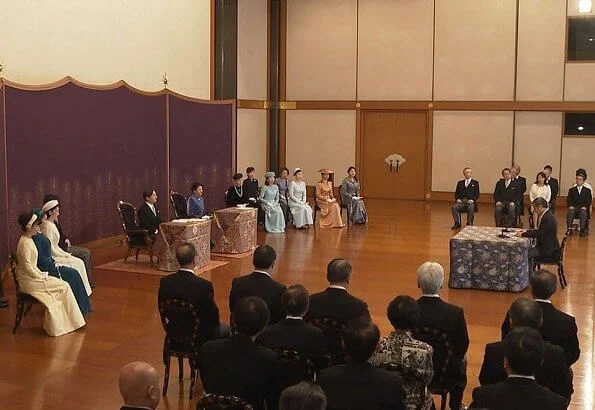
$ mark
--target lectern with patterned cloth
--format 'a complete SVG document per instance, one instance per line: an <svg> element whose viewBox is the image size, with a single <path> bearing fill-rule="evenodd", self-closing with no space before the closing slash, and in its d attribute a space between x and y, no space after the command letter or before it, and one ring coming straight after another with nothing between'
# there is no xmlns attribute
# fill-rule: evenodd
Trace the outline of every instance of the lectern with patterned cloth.
<svg viewBox="0 0 595 410"><path fill-rule="evenodd" d="M189 219L178 222L171 222L161 223L153 248L153 252L158 260L158 269L171 272L179 270L179 265L176 259L176 249L183 243L188 242L192 243L196 247L198 260L197 269L205 267L209 264L210 258L210 242L211 220L187 220Z"/></svg>
<svg viewBox="0 0 595 410"><path fill-rule="evenodd" d="M498 236L502 233L502 228L472 226L467 226L450 240L450 267L449 288L468 288L520 292L528 286L530 267L528 253L531 243L529 238L514 237L512 233L507 233L512 237L502 238Z"/></svg>
<svg viewBox="0 0 595 410"><path fill-rule="evenodd" d="M213 215L213 219L211 227L211 236L215 247L211 250L216 253L227 253L234 254L248 252L254 250L257 245L257 208L245 208L233 207L215 211Z"/></svg>

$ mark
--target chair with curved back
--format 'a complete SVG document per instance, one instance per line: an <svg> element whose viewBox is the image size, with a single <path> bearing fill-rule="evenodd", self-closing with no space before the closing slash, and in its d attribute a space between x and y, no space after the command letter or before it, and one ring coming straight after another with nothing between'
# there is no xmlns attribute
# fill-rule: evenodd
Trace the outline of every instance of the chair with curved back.
<svg viewBox="0 0 595 410"><path fill-rule="evenodd" d="M192 399L194 393L196 380L198 373L198 358L200 347L198 343L198 333L200 324L196 307L192 304L182 299L166 299L159 302L159 311L162 325L165 331L165 335L163 351L163 358L165 369L163 391L163 396L167 395L170 367L170 357L177 357L179 366L179 379L183 380L183 359L188 358L191 370L191 381L189 398Z"/></svg>
<svg viewBox="0 0 595 410"><path fill-rule="evenodd" d="M175 215L177 219L188 218L187 209L187 198L183 195L177 192L171 191L170 194L170 201L174 210Z"/></svg>
<svg viewBox="0 0 595 410"><path fill-rule="evenodd" d="M425 381L422 374L414 368L405 365L401 363L388 363L380 366L379 367L385 370L396 373L403 378L405 391L407 396L413 395L422 398L422 400L415 404L415 410L421 410L424 404L423 400L426 396Z"/></svg>
<svg viewBox="0 0 595 410"><path fill-rule="evenodd" d="M447 402L447 398L449 391L448 377L451 365L453 361L454 354L453 345L451 340L447 333L440 329L427 326L423 326L413 329L413 336L418 340L422 341L431 345L434 351L433 360L434 376L428 388L432 394L441 396L441 410L445 410Z"/></svg>
<svg viewBox="0 0 595 410"><path fill-rule="evenodd" d="M16 308L15 322L12 333L15 334L16 330L20 324L23 317L27 315L31 308L35 304L39 304L40 302L30 294L21 291L18 281L17 276L18 261L15 255L11 254L9 257L9 262L11 273L13 277L15 285L17 307Z"/></svg>
<svg viewBox="0 0 595 410"><path fill-rule="evenodd" d="M295 350L282 348L278 349L273 349L279 354L279 383L281 387L281 391L290 386L297 384L302 381L308 381L314 383L316 378L316 374L312 360L304 356Z"/></svg>
<svg viewBox="0 0 595 410"><path fill-rule="evenodd" d="M117 205L117 209L122 222L123 230L127 238L121 242L128 244L128 250L124 258L125 263L133 250L136 250L136 260L137 262L140 250L145 250L149 253L151 268L153 265L153 241L150 237L148 231L140 228L137 219L136 208L128 202L118 201Z"/></svg>
<svg viewBox="0 0 595 410"><path fill-rule="evenodd" d="M316 188L314 185L313 189L312 194L313 192L313 226L317 225L316 224L316 220L317 212L321 210L317 202L316 193Z"/></svg>
<svg viewBox="0 0 595 410"><path fill-rule="evenodd" d="M341 213L344 208L346 213L346 218L348 226L352 225L350 209L349 210L350 206L348 204L344 204L342 200L342 193L343 189L342 185L339 185L338 191L339 189L338 201L341 211Z"/></svg>
<svg viewBox="0 0 595 410"><path fill-rule="evenodd" d="M342 364L347 361L347 354L343 346L342 341L343 332L347 324L333 318L328 318L320 317L310 319L310 324L322 330L324 335L329 353L331 357L331 365Z"/></svg>
<svg viewBox="0 0 595 410"><path fill-rule="evenodd" d="M196 408L198 410L253 410L253 406L240 398L235 396L212 394L205 394L198 400Z"/></svg>
<svg viewBox="0 0 595 410"><path fill-rule="evenodd" d="M559 258L556 254L553 258L549 258L535 259L533 262L536 268L536 269L540 269L542 265L556 265L557 267L558 278L562 289L563 289L567 286L567 282L565 276L563 261L565 249L568 237L572 235L572 228L567 230L561 244L560 249Z"/></svg>

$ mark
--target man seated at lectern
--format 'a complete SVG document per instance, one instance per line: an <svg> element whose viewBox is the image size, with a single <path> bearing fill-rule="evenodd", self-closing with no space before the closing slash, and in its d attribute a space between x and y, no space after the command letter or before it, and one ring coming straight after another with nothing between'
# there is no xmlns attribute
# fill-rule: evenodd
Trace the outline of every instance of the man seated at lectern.
<svg viewBox="0 0 595 410"><path fill-rule="evenodd" d="M536 225L537 229L533 229L517 233L517 236L536 238L536 246L529 250L529 257L533 259L541 260L549 262L558 260L560 256L560 247L557 235L557 223L555 218L548 209L548 203L543 197L538 197L532 203L536 215L537 213L537 221Z"/></svg>
<svg viewBox="0 0 595 410"><path fill-rule="evenodd" d="M516 201L518 198L517 192L518 185L514 183L511 178L511 172L509 168L504 168L502 171L502 178L496 184L493 196L494 197L495 205L494 217L496 226L500 227L504 225L502 219L506 216L506 226L511 226L515 219Z"/></svg>
<svg viewBox="0 0 595 410"><path fill-rule="evenodd" d="M234 207L240 204L247 204L248 202L246 195L243 188L242 183L243 173L237 173L232 176L233 183L226 192L225 196L225 200L226 206L230 207Z"/></svg>
<svg viewBox="0 0 595 410"><path fill-rule="evenodd" d="M459 229L461 226L461 212L467 212L467 225L473 225L474 214L478 208L477 201L479 198L479 182L472 178L472 172L471 168L467 167L463 169L464 179L457 182L455 194L455 204L451 206L454 224L450 229Z"/></svg>

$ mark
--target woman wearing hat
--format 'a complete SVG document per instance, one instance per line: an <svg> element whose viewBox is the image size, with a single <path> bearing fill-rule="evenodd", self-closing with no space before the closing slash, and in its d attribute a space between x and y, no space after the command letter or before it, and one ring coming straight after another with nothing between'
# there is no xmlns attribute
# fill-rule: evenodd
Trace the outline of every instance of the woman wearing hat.
<svg viewBox="0 0 595 410"><path fill-rule="evenodd" d="M313 212L311 207L306 201L306 186L303 180L303 174L301 168L296 168L294 171L294 180L290 182L288 189L288 202L292 216L294 226L299 229L308 229L313 223Z"/></svg>
<svg viewBox="0 0 595 410"><path fill-rule="evenodd" d="M87 295L91 295L92 292L87 273L84 261L63 250L59 245L60 234L57 227L56 222L60 214L60 208L58 200L50 200L44 204L41 210L45 213L41 218L41 231L51 244L51 255L57 264L71 268L79 273Z"/></svg>
<svg viewBox="0 0 595 410"><path fill-rule="evenodd" d="M332 170L323 168L319 172L321 173L322 179L317 183L315 192L316 194L316 202L321 211L320 226L322 228L330 227L341 228L345 226L341 218L341 211L339 206L333 193L332 174L334 173Z"/></svg>
<svg viewBox="0 0 595 410"><path fill-rule="evenodd" d="M68 283L52 276L38 268L38 251L32 237L38 233L41 221L35 213L29 212L18 216L18 222L23 232L17 244L16 256L18 261L17 280L21 291L31 295L46 307L43 328L51 336L59 336L73 331L85 325L85 320L78 306L74 295Z"/></svg>
<svg viewBox="0 0 595 410"><path fill-rule="evenodd" d="M367 211L363 199L361 198L361 194L359 181L356 175L356 169L354 166L350 166L347 171L348 175L342 182L341 187L341 200L345 207L347 205L347 211L349 214L349 219L352 223L361 224L365 224L367 221Z"/></svg>
<svg viewBox="0 0 595 410"><path fill-rule="evenodd" d="M260 191L259 200L260 205L265 214L264 221L265 230L270 233L283 233L285 229L285 220L284 215L279 203L279 189L275 182L275 172L267 172L265 175L265 184Z"/></svg>

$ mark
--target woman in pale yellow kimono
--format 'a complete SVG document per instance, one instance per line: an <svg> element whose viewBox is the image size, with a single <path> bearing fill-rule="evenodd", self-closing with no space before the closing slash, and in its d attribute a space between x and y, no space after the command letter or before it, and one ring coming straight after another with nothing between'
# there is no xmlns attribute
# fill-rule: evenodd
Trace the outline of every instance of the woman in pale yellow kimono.
<svg viewBox="0 0 595 410"><path fill-rule="evenodd" d="M319 172L321 173L322 177L321 181L317 183L315 192L316 194L316 202L320 209L321 218L319 219L321 228L331 227L340 228L345 226L341 218L341 212L340 207L333 193L333 186L331 176L334 172L329 169L321 169Z"/></svg>
<svg viewBox="0 0 595 410"><path fill-rule="evenodd" d="M45 215L41 223L41 231L49 240L51 244L51 255L58 265L65 266L75 269L80 275L88 297L92 292L85 266L84 261L65 251L59 247L59 241L60 235L57 227L55 223L59 216L60 212L59 202L56 200L50 200L43 205L42 210Z"/></svg>
<svg viewBox="0 0 595 410"><path fill-rule="evenodd" d="M86 323L69 284L62 280L48 275L48 272L41 271L37 266L38 251L32 237L39 232L40 221L34 213L30 212L19 216L18 221L23 233L18 242L16 254L18 263L17 280L21 291L28 293L46 307L43 327L49 336L59 336L83 327Z"/></svg>

